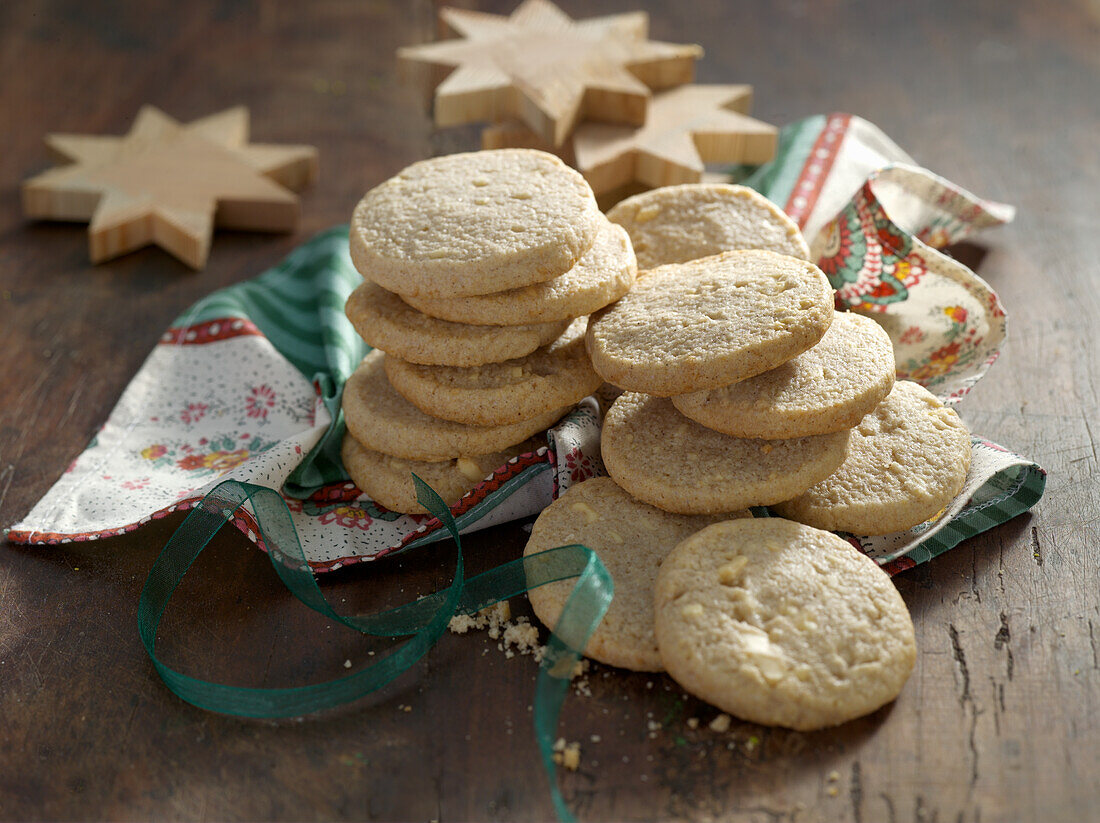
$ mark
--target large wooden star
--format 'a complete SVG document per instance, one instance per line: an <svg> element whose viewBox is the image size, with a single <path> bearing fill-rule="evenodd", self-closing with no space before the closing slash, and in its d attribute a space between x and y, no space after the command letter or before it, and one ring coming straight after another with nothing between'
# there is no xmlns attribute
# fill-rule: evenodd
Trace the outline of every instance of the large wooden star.
<svg viewBox="0 0 1100 823"><path fill-rule="evenodd" d="M66 165L49 170L23 183L23 206L27 217L56 220L89 221L89 245L92 262L100 262L154 243L194 268L202 268L207 260L214 226L255 231L290 231L296 225L299 210L298 199L287 187L297 189L316 177L317 153L313 146L248 144L249 110L239 106L183 125L152 106L143 107L124 137L57 134L47 135L47 145Z"/></svg>
<svg viewBox="0 0 1100 823"><path fill-rule="evenodd" d="M555 146L562 144L580 119L639 125L645 122L650 91L692 81L695 62L703 53L697 45L680 45L647 40L648 17L643 11L574 21L548 0L525 0L509 17L444 7L440 19L461 38L399 49L398 55L406 68L418 74L426 93L434 89L434 112L436 125L446 126L478 121L520 120Z"/></svg>

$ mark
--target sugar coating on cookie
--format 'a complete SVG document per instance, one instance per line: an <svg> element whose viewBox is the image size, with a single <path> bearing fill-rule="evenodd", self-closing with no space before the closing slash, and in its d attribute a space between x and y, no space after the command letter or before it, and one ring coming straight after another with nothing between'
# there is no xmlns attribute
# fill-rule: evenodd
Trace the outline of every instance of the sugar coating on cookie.
<svg viewBox="0 0 1100 823"><path fill-rule="evenodd" d="M655 586L655 629L662 660L669 674L687 691L729 713L749 721L807 731L832 726L872 712L897 697L913 669L916 654L913 624L905 604L886 574L869 558L835 534L778 518L733 520L711 526L682 541L662 564Z"/></svg>
<svg viewBox="0 0 1100 823"><path fill-rule="evenodd" d="M758 192L744 186L724 184L686 184L655 189L623 200L608 212L609 219L627 229L633 244L640 268L644 270L671 263L684 262L734 249L765 249L807 260L811 259L809 249L797 225L778 207Z"/></svg>
<svg viewBox="0 0 1100 823"><path fill-rule="evenodd" d="M614 585L614 595L610 607L584 649L585 656L607 664L638 671L661 671L663 667L655 638L653 623L653 587L661 562L681 540L720 519L749 515L745 512L714 516L692 516L672 514L648 505L630 496L610 478L596 477L572 486L538 515L524 552L527 556L559 546L577 543L592 549L608 569ZM576 581L563 580L528 590L528 596L538 620L553 630Z"/></svg>
<svg viewBox="0 0 1100 823"><path fill-rule="evenodd" d="M567 272L593 244L601 221L595 198L583 177L552 154L530 149L508 149L447 155L418 162L368 192L353 211L350 233L350 249L353 263L365 277L399 294L448 297L497 292L547 280Z"/></svg>
<svg viewBox="0 0 1100 823"><path fill-rule="evenodd" d="M680 414L669 400L627 391L614 402L606 417L601 434L601 454L609 475L633 496L667 511L689 514L715 513L775 503L789 499L831 474L844 460L849 435L847 431L794 439L772 440L737 438L716 432Z"/></svg>
<svg viewBox="0 0 1100 823"><path fill-rule="evenodd" d="M734 436L773 439L796 437L840 431L854 426L886 397L894 384L895 364L890 338L875 320L850 312L838 312L821 340L805 352L773 369L732 385L673 397L672 402L680 412L710 428Z"/></svg>
<svg viewBox="0 0 1100 823"><path fill-rule="evenodd" d="M813 263L768 251L731 251L685 263L664 265L641 274L633 290L611 306L591 316L586 341L595 369L609 382L622 388L663 397L725 386L772 369L812 347L825 333L834 317L833 292L825 275Z"/></svg>
<svg viewBox="0 0 1100 823"><path fill-rule="evenodd" d="M843 531L862 536L882 535L909 529L939 515L964 486L972 455L969 431L955 411L948 408L920 384L898 380L885 400L853 429L847 457L837 470L800 494L774 507L782 516L825 529Z"/></svg>
<svg viewBox="0 0 1100 823"><path fill-rule="evenodd" d="M345 306L345 313L358 333L371 346L411 362L431 365L474 366L523 356L559 337L568 325L568 320L509 327L483 326L449 322L428 316L408 305L398 296L369 281L354 289Z"/></svg>
<svg viewBox="0 0 1100 823"><path fill-rule="evenodd" d="M446 320L463 323L512 326L522 324L549 322L587 315L614 302L628 292L634 283L637 272L637 262L625 230L601 217L601 228L593 245L568 272L539 284L486 295L450 298L406 297L407 302L424 313Z"/></svg>
<svg viewBox="0 0 1100 823"><path fill-rule="evenodd" d="M408 460L442 461L469 455L487 454L506 449L549 427L564 415L569 408L560 408L517 423L504 426L474 426L438 419L425 414L407 401L393 389L385 375L383 362L384 354L378 350L370 352L345 384L342 405L348 429L354 438L366 448Z"/></svg>
<svg viewBox="0 0 1100 823"><path fill-rule="evenodd" d="M417 500L417 493L412 478L414 473L428 484L440 497L448 507L453 506L468 492L514 457L537 450L542 444L534 438L491 454L460 457L446 461L410 461L365 448L348 433L342 444L341 455L344 466L355 485L378 504L392 511L421 515L427 511Z"/></svg>
<svg viewBox="0 0 1100 823"><path fill-rule="evenodd" d="M389 356L384 361L386 374L395 390L422 411L435 417L473 425L490 426L516 423L554 409L574 404L600 387L602 380L592 367L584 346L586 318L578 318L558 339L526 356L502 362L470 367L431 366L414 364Z"/></svg>

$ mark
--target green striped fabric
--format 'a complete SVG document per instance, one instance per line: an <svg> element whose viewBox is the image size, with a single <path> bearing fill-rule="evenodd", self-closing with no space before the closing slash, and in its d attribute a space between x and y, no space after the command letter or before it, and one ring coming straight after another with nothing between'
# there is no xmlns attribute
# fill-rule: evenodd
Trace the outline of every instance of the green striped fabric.
<svg viewBox="0 0 1100 823"><path fill-rule="evenodd" d="M827 120L826 115L816 115L783 127L779 133L775 158L743 177L739 174L735 174L741 184L753 188L782 208L788 201L813 147Z"/></svg>
<svg viewBox="0 0 1100 823"><path fill-rule="evenodd" d="M251 320L279 352L320 389L322 401L334 420L325 436L288 478L283 491L291 497L305 498L324 485L349 479L340 461L340 447L345 428L340 404L343 384L369 350L345 316L343 307L349 295L363 281L348 256L348 226L338 226L319 234L293 252L278 265L251 280L222 289L202 299L176 320L176 326L189 326L218 318L237 317Z"/></svg>
<svg viewBox="0 0 1100 823"><path fill-rule="evenodd" d="M904 557L914 565L926 562L954 547L964 540L986 531L1031 509L1041 498L1045 490L1046 476L1042 469L1034 464L1021 464L1001 471L991 477L971 498L960 512L940 529L907 551Z"/></svg>

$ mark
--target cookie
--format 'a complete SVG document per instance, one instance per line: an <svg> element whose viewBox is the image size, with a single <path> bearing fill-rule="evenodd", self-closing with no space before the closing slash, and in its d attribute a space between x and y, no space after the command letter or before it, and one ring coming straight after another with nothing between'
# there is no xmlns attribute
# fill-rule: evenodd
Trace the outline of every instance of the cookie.
<svg viewBox="0 0 1100 823"><path fill-rule="evenodd" d="M848 431L786 440L766 440L735 438L709 429L681 415L669 400L628 392L617 399L606 416L601 435L601 455L610 476L633 496L667 511L688 514L718 513L754 506L768 505L792 498L833 472L845 458Z"/></svg>
<svg viewBox="0 0 1100 823"><path fill-rule="evenodd" d="M874 711L897 697L913 669L916 653L913 624L905 604L886 574L874 562L837 535L779 518L732 520L711 526L682 541L662 563L655 586L655 627L661 658L669 674L688 692L743 720L807 731L836 725Z"/></svg>
<svg viewBox="0 0 1100 823"><path fill-rule="evenodd" d="M937 516L963 488L970 465L971 449L969 432L957 414L920 385L910 381L897 381L887 398L852 431L848 455L836 471L800 494L774 508L782 516L820 528L867 536L880 535L906 530Z"/></svg>
<svg viewBox="0 0 1100 823"><path fill-rule="evenodd" d="M517 423L554 409L572 405L600 387L602 380L592 368L584 346L585 317L574 321L560 338L524 357L475 367L431 366L414 364L387 355L384 361L386 375L395 390L423 412L442 419L480 426L497 426Z"/></svg>
<svg viewBox="0 0 1100 823"><path fill-rule="evenodd" d="M621 202L608 212L608 218L628 230L641 270L668 264L684 262L734 249L763 249L809 260L809 249L797 225L778 207L762 195L744 186L712 183L669 186L638 194Z"/></svg>
<svg viewBox="0 0 1100 823"><path fill-rule="evenodd" d="M503 450L549 427L569 411L566 406L517 423L505 426L482 427L441 420L424 414L395 391L386 378L383 364L384 354L377 350L369 353L345 384L342 405L349 432L363 447L408 460L429 461L444 461L468 455L481 455Z"/></svg>
<svg viewBox="0 0 1100 823"><path fill-rule="evenodd" d="M661 562L679 542L718 519L713 516L687 516L668 513L634 499L609 478L597 477L572 486L538 515L523 555L527 556L559 546L577 543L591 548L604 563L614 583L614 595L610 607L584 649L585 656L610 665L638 671L663 671L653 627L653 587ZM551 630L555 627L575 581L559 581L529 590L528 595L536 617ZM720 517L747 516L747 511Z"/></svg>
<svg viewBox="0 0 1100 823"><path fill-rule="evenodd" d="M852 428L887 396L894 384L895 364L890 338L875 320L850 312L835 313L829 329L818 343L800 355L773 369L729 386L673 397L672 402L681 413L712 429L738 437L778 439L828 433Z"/></svg>
<svg viewBox="0 0 1100 823"><path fill-rule="evenodd" d="M542 283L492 294L447 299L409 296L405 298L408 303L428 315L455 322L488 325L513 325L548 322L587 315L617 300L629 291L635 281L637 264L629 239L624 229L601 218L602 225L593 245L576 264L566 273Z"/></svg>
<svg viewBox="0 0 1100 823"><path fill-rule="evenodd" d="M663 266L643 273L630 293L611 306L590 317L586 344L596 370L609 382L622 388L663 397L725 386L772 369L812 347L825 333L833 319L833 292L825 275L812 263L768 251L732 251L694 261Z"/></svg>
<svg viewBox="0 0 1100 823"><path fill-rule="evenodd" d="M353 211L350 232L351 261L365 277L394 292L414 296L451 297L498 292L552 279L571 269L594 242L602 218L591 190L580 174L549 153L523 148L446 155L418 162L368 192Z"/></svg>
<svg viewBox="0 0 1100 823"><path fill-rule="evenodd" d="M559 337L568 325L569 320L509 327L481 326L449 322L425 315L408 305L396 295L368 281L356 288L349 297L345 307L345 313L358 333L371 346L413 363L469 367L523 356Z"/></svg>
<svg viewBox="0 0 1100 823"><path fill-rule="evenodd" d="M341 454L344 465L355 485L378 504L392 511L414 514L427 513L419 503L412 478L413 472L427 483L443 500L449 508L483 480L514 457L537 450L542 444L533 438L491 454L458 458L446 461L434 462L405 460L365 448L350 435L346 435L342 445Z"/></svg>

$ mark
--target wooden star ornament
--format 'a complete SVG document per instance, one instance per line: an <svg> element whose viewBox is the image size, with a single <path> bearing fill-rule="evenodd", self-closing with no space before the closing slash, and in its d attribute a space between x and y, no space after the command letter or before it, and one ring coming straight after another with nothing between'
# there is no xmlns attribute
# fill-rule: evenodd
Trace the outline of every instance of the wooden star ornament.
<svg viewBox="0 0 1100 823"><path fill-rule="evenodd" d="M776 148L778 131L774 126L747 116L752 102L752 87L747 85L687 85L657 93L651 100L649 117L643 126L635 128L583 122L574 132L572 140L557 152L582 173L598 195L636 183L651 187L699 182L704 178L705 163L732 163L761 164L773 158ZM482 136L482 148L522 147L551 149L539 136L517 124L504 124L485 129Z"/></svg>
<svg viewBox="0 0 1100 823"><path fill-rule="evenodd" d="M702 54L701 47L648 40L648 16L642 11L574 21L549 0L526 0L507 17L452 8L441 9L440 18L459 38L399 49L398 56L406 70L417 76L427 94L434 90L434 118L439 127L479 121L520 120L552 145L561 145L581 119L638 125L645 123L650 91L692 81L695 62Z"/></svg>
<svg viewBox="0 0 1100 823"><path fill-rule="evenodd" d="M24 182L22 190L24 213L31 218L89 222L89 248L94 264L154 243L197 270L207 261L214 226L251 231L291 231L299 216L298 198L288 189L299 189L317 177L317 150L305 145L248 144L249 112L238 106L183 125L151 105L142 108L126 136L50 134L45 139L50 150L68 165L56 167Z"/></svg>
<svg viewBox="0 0 1100 823"><path fill-rule="evenodd" d="M663 92L652 99L649 119L642 128L633 129L596 124L583 124L574 134L573 146L577 167L598 193L636 181L652 187L699 182L702 178L705 163L734 163L757 164L766 162L774 156L777 140L777 128L746 115L752 103L752 88L745 85L688 85Z"/></svg>

